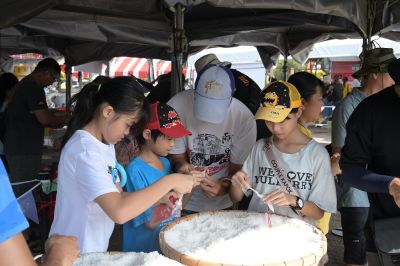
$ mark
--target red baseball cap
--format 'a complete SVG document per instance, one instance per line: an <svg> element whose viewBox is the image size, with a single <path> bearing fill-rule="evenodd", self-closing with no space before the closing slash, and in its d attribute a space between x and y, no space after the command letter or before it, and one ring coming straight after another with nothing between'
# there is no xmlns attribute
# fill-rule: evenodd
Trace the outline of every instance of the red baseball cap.
<svg viewBox="0 0 400 266"><path fill-rule="evenodd" d="M157 102L150 105L150 120L148 124L147 129L154 130L158 130L168 137L175 138L179 138L193 134L184 127L176 111L170 106L164 103Z"/></svg>

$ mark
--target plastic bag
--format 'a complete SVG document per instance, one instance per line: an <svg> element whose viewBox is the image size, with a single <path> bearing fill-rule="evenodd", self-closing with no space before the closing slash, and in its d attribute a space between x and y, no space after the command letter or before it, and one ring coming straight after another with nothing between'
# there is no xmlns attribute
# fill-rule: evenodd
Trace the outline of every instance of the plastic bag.
<svg viewBox="0 0 400 266"><path fill-rule="evenodd" d="M169 199L173 205L173 207L172 208L165 204L160 204L153 208L152 214L150 222L152 224L158 224L166 220L168 220L174 218L178 218L181 216L182 202L182 197L177 198L171 195Z"/></svg>

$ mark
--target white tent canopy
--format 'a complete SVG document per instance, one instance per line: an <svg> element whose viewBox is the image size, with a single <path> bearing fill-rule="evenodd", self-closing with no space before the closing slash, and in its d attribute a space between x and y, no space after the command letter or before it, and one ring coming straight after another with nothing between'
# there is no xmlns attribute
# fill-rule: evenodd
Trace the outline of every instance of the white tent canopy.
<svg viewBox="0 0 400 266"><path fill-rule="evenodd" d="M362 39L345 39L343 40L330 40L314 44L311 52L308 57L308 59L321 58L328 58L332 61L359 61L359 55L362 51L362 46L363 42ZM214 53L218 57L220 61L228 61L235 65L240 64L261 63L261 59L255 47L249 46L238 46L240 47L224 48L215 48L207 49L192 55L188 59L188 65L189 67L193 66L197 59L209 53ZM375 47L392 48L396 57L400 57L400 43L383 38L379 38L374 41Z"/></svg>
<svg viewBox="0 0 400 266"><path fill-rule="evenodd" d="M265 83L265 75L266 71L259 54L256 48L252 46L238 46L240 47L224 48L213 48L204 50L196 54L189 56L188 61L188 72L191 78L195 79L194 70L194 63L201 57L207 54L213 53L217 56L220 61L227 61L232 63L232 68L236 69L247 75L251 78L262 88L264 87Z"/></svg>
<svg viewBox="0 0 400 266"><path fill-rule="evenodd" d="M207 54L213 53L218 57L220 61L228 61L234 64L241 63L262 63L261 59L258 52L256 48L252 46L238 46L240 47L224 48L215 48L207 49L195 54L189 56L188 61L188 66L193 66L196 61L201 57Z"/></svg>
<svg viewBox="0 0 400 266"><path fill-rule="evenodd" d="M359 61L359 55L362 51L362 39L347 39L343 40L331 40L315 44L308 58L310 59L319 58L328 58L332 61ZM396 57L400 57L400 43L383 38L375 39L375 47L389 48L393 48Z"/></svg>

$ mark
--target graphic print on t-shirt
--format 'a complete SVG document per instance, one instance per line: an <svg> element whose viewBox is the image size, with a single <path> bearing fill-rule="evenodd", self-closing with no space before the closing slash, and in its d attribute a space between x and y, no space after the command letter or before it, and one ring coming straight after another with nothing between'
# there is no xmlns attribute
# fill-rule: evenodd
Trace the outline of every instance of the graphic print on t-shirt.
<svg viewBox="0 0 400 266"><path fill-rule="evenodd" d="M207 172L210 176L218 172L222 169L226 167L230 159L230 153L232 142L232 135L227 132L226 131L221 139L214 135L210 134L198 134L193 141L193 150L189 151L190 156L190 163L194 166L207 166Z"/></svg>
<svg viewBox="0 0 400 266"><path fill-rule="evenodd" d="M306 190L310 191L312 187L313 179L313 174L311 173L294 171L290 170L289 172L285 173L285 177L290 181L295 190ZM257 184L262 183L260 184L265 184L278 186L280 185L274 174L273 169L269 167L258 167L258 175L254 176L255 183Z"/></svg>

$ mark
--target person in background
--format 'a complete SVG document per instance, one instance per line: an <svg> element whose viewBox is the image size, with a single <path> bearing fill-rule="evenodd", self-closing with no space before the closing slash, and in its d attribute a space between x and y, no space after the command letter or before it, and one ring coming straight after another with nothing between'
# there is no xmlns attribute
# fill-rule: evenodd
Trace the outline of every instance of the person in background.
<svg viewBox="0 0 400 266"><path fill-rule="evenodd" d="M368 261L368 265L375 265L366 251L376 252L373 239L372 230L373 224L365 225L375 220L396 217L400 217L400 166L398 158L400 157L400 143L398 139L400 132L399 114L400 110L400 59L395 59L392 49L384 48L377 48L366 52L362 68L355 73L356 77L363 77L363 86L360 90L353 88L353 92L346 98L344 104L337 110L337 124L341 130L337 133L333 132L333 148L340 158L340 167L338 171L343 182L343 194L340 202L345 248L345 263L352 265L365 265ZM361 191L368 191L368 200L365 194ZM341 129L346 125L346 131ZM368 201L370 206L368 215ZM391 86L394 80L395 85Z"/></svg>
<svg viewBox="0 0 400 266"><path fill-rule="evenodd" d="M320 115L323 104L324 85L322 81L312 74L307 72L297 72L289 77L288 82L294 85L299 92L301 96L302 102L302 107L303 111L299 121L299 125L306 135L312 138L312 133L306 128L311 124L318 120Z"/></svg>
<svg viewBox="0 0 400 266"><path fill-rule="evenodd" d="M326 73L322 68L321 64L317 64L317 66L316 77L321 80L323 80L326 75Z"/></svg>
<svg viewBox="0 0 400 266"><path fill-rule="evenodd" d="M9 101L12 94L12 90L18 82L17 78L14 74L10 73L3 73L0 77L0 153L1 159L3 163L7 170L8 172L8 166L4 152L4 144L3 144L5 132L6 125L5 111Z"/></svg>
<svg viewBox="0 0 400 266"><path fill-rule="evenodd" d="M262 91L262 104L256 115L256 119L264 120L267 126L273 135L271 138L258 140L243 165L242 169L233 175L230 196L233 202L239 201L244 195L248 196L252 192L247 188L251 187L263 195L262 199L253 196L249 206L249 211L262 212L268 212L267 204L273 204L275 213L281 215L305 220L314 225L316 220L322 218L324 212L336 212L336 195L334 181L331 171L328 152L319 143L305 135L298 125L303 112L301 96L295 87L287 82L274 82ZM277 177L271 161L275 161L277 166L284 172L284 177L291 185L298 195L289 194ZM267 148L273 153L275 158L268 156Z"/></svg>
<svg viewBox="0 0 400 266"><path fill-rule="evenodd" d="M302 107L303 111L301 116L299 120L299 125L300 129L304 134L310 138L312 138L312 132L308 129L308 125L315 122L319 119L324 102L323 103L324 86L323 82L314 75L307 72L297 72L289 77L288 82L294 85L300 93L302 101ZM329 223L331 214L327 212L324 212L324 216L320 219L316 221L316 226L323 231L326 235L329 231Z"/></svg>
<svg viewBox="0 0 400 266"><path fill-rule="evenodd" d="M343 99L352 91L352 87L350 85L348 81L348 79L349 78L345 77L343 79Z"/></svg>
<svg viewBox="0 0 400 266"><path fill-rule="evenodd" d="M138 191L143 189L158 181L165 176L172 173L170 163L166 157L174 145L175 139L180 138L192 134L183 125L178 115L174 109L165 103L156 102L151 105L149 122L141 134L137 134L136 138L140 148L140 154L126 166L126 171L128 176L128 180L124 190L128 192ZM157 212L157 207L153 206L132 220L124 224L123 229L123 252L148 252L157 251L161 253L159 242L159 233L162 227L172 221L175 217L171 216L164 219L155 216L162 214ZM155 205L163 204L172 210L175 206L174 203L182 196L174 192L170 192L161 198Z"/></svg>
<svg viewBox="0 0 400 266"><path fill-rule="evenodd" d="M32 255L24 238L21 232L29 227L28 223L24 216L14 195L6 172L2 163L0 161L0 266L18 266L22 265L27 266L35 265ZM75 237L67 237L55 235L46 241L46 255L44 261L41 265L56 266L72 266L78 255L79 251Z"/></svg>
<svg viewBox="0 0 400 266"><path fill-rule="evenodd" d="M172 77L172 72L168 72L170 73L159 75L157 79L150 83L147 83L146 87L150 90L150 93L147 98L150 103L153 103L158 101L163 103L167 103L172 97L171 93ZM182 80L182 84L183 88L181 88L181 90L185 90L184 85L185 76L182 74L181 76ZM155 85L153 84L158 83Z"/></svg>
<svg viewBox="0 0 400 266"><path fill-rule="evenodd" d="M131 193L122 193L116 167L116 160L114 144L121 140L130 133L130 128L143 119L147 121L149 113L149 107L144 95L144 90L134 78L128 77L117 77L99 85L91 83L84 87L74 99L76 103L73 114L64 138L58 172L58 185L54 220L49 235L58 234L77 236L82 253L107 251L110 237L114 227L114 223L122 224L141 214L160 199L172 189L177 192L183 194L190 192L192 188L200 182L200 175L171 174L164 177L158 181L142 190Z"/></svg>
<svg viewBox="0 0 400 266"><path fill-rule="evenodd" d="M343 84L339 81L341 81L341 77L338 75L336 75L332 84L332 92L329 97L328 99L332 102L333 105L336 105L343 97Z"/></svg>
<svg viewBox="0 0 400 266"><path fill-rule="evenodd" d="M338 186L341 192L338 198L338 208L341 214L344 248L344 262L348 265L364 265L367 263L366 252L366 240L364 234L364 229L367 223L369 210L369 203L367 193L350 186L344 185L340 177L341 171L339 165L339 161L341 154L341 150L344 146L346 134L346 124L350 116L359 103L369 96L376 93L393 84L393 81L388 72L388 64L396 59L391 48L378 48L366 51L361 69L352 75L356 78L362 78L363 82L363 86L359 88L354 88L352 92L336 106L332 119L332 149L333 153L332 160L332 167L334 174L338 176L339 182Z"/></svg>
<svg viewBox="0 0 400 266"><path fill-rule="evenodd" d="M191 131L192 135L176 139L174 148L170 152L171 165L174 170L181 173L188 173L192 170L202 170L206 168L207 175L202 181L201 185L193 191L191 197L183 211L183 215L204 211L219 210L231 208L233 204L229 197L230 177L241 168L244 161L256 139L256 127L253 115L247 107L238 100L232 97L235 88L234 77L229 69L220 65L208 65L201 71L196 80L195 89L180 92L167 103L176 110L184 125Z"/></svg>
<svg viewBox="0 0 400 266"><path fill-rule="evenodd" d="M17 77L13 74L8 72L0 75L0 112L4 112L8 103L10 99L12 89L17 85L18 81Z"/></svg>
<svg viewBox="0 0 400 266"><path fill-rule="evenodd" d="M59 78L61 69L57 61L51 58L47 58L40 61L32 73L21 80L15 88L15 91L7 107L4 148L10 172L10 178L12 182L18 182L35 179L40 171L45 127L52 127L56 128L64 126L68 121L70 117L64 112L48 109L45 95L44 88L52 84ZM23 193L20 191L15 191L17 195Z"/></svg>

